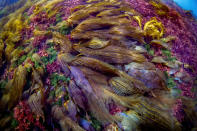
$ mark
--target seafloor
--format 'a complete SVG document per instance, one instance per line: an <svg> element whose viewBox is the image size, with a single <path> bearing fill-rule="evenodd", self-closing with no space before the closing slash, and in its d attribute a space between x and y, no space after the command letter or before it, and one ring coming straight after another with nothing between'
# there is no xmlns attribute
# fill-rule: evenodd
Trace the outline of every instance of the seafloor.
<svg viewBox="0 0 197 131"><path fill-rule="evenodd" d="M37 131L41 130L66 131L142 131L197 131L197 105L196 101L197 93L197 22L193 17L190 11L183 10L170 0L158 1L160 0L20 0L16 3L5 7L1 7L0 16L0 130L16 130L23 131L28 130Z"/></svg>

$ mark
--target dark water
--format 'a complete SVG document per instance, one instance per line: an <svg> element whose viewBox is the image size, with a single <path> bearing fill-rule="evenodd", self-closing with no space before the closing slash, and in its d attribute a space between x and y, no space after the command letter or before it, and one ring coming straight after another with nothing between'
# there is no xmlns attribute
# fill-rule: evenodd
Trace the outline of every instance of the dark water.
<svg viewBox="0 0 197 131"><path fill-rule="evenodd" d="M18 1L19 0L0 0L0 8L2 8L6 6L14 3Z"/></svg>
<svg viewBox="0 0 197 131"><path fill-rule="evenodd" d="M23 4L25 4L27 0L0 0L0 18L4 17L10 14L11 13L15 12L15 11L23 6L25 5Z"/></svg>

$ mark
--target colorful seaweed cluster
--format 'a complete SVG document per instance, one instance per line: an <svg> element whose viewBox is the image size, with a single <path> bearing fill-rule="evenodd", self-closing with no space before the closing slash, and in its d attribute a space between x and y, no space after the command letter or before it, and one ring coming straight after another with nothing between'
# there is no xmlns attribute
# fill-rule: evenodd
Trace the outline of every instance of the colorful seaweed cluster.
<svg viewBox="0 0 197 131"><path fill-rule="evenodd" d="M161 130L165 131L178 130L195 130L197 127L196 93L197 85L197 31L197 22L187 13L171 4L167 5L158 0L45 0L27 0L25 5L0 21L1 28L0 35L0 128L6 130L49 130L98 131L103 130L108 131Z"/></svg>

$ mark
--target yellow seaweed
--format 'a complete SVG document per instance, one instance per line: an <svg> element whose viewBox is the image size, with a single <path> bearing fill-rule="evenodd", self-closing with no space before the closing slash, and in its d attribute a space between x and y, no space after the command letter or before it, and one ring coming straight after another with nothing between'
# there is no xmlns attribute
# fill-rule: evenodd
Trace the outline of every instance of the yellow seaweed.
<svg viewBox="0 0 197 131"><path fill-rule="evenodd" d="M141 16L133 16L133 18L137 21L139 26L140 26L140 29L142 29L142 20Z"/></svg>
<svg viewBox="0 0 197 131"><path fill-rule="evenodd" d="M168 14L170 10L169 10L168 6L165 5L160 2L156 1L158 2L152 1L148 2L153 6L156 11L157 14L161 16L165 16L168 15Z"/></svg>
<svg viewBox="0 0 197 131"><path fill-rule="evenodd" d="M82 45L86 47L86 46L93 49L100 49L105 47L109 45L109 41L97 38L98 37L93 37L89 42L82 44Z"/></svg>
<svg viewBox="0 0 197 131"><path fill-rule="evenodd" d="M15 44L16 43L20 41L21 39L21 32L24 27L25 29L25 25L23 21L22 20L22 14L19 15L18 14L16 19L12 19L12 17L4 26L4 30L6 31L2 31L0 35L0 38L2 42L6 44L5 53L6 58L8 61L12 59L13 55L11 55L14 50ZM17 54L16 57L17 59Z"/></svg>
<svg viewBox="0 0 197 131"><path fill-rule="evenodd" d="M145 23L144 28L145 33L146 31L146 36L149 36L153 38L154 39L159 39L163 36L164 32L164 27L162 23L157 21L157 20L154 16L152 19Z"/></svg>
<svg viewBox="0 0 197 131"><path fill-rule="evenodd" d="M46 0L41 0L34 5L35 7L36 8L32 11L35 12L29 17L31 18L35 16L41 12L43 11L47 13L48 17L51 17L56 14L61 7L58 7L54 8L54 4L55 5L63 1L64 0L54 0L50 1Z"/></svg>
<svg viewBox="0 0 197 131"><path fill-rule="evenodd" d="M18 49L15 49L10 53L11 63L19 58L20 55L19 54L24 50L20 49L16 48Z"/></svg>
<svg viewBox="0 0 197 131"><path fill-rule="evenodd" d="M12 109L13 106L15 106L22 95L23 88L25 85L26 81L26 77L27 73L26 68L20 65L15 71L12 81L11 79L6 86L7 90L8 90L10 91L6 94L4 94L0 102L1 108L6 108L4 107L8 106L8 110Z"/></svg>
<svg viewBox="0 0 197 131"><path fill-rule="evenodd" d="M8 44L5 49L5 54L6 58L8 61L11 60L11 56L10 55L14 49L15 45L13 44Z"/></svg>

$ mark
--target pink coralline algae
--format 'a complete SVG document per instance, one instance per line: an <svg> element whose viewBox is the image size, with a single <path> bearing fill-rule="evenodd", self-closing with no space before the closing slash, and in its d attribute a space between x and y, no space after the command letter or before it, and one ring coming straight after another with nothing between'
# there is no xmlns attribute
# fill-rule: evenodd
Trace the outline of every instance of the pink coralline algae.
<svg viewBox="0 0 197 131"><path fill-rule="evenodd" d="M169 71L170 69L170 68L162 64L156 64L156 66L155 64L156 68L160 69L162 71Z"/></svg>
<svg viewBox="0 0 197 131"><path fill-rule="evenodd" d="M71 12L70 11L72 8L83 3L83 0L68 0L62 3L64 5L63 9L64 15L63 19L65 20L69 17Z"/></svg>
<svg viewBox="0 0 197 131"><path fill-rule="evenodd" d="M41 30L45 30L49 27L51 26L49 25L55 22L55 17L53 17L49 18L47 14L48 13L42 12L32 18L31 21L30 26L35 28L36 27L37 27Z"/></svg>
<svg viewBox="0 0 197 131"><path fill-rule="evenodd" d="M59 72L57 71L61 68L60 67L57 61L54 61L54 62L50 64L51 63L47 64L47 70L50 74L54 72Z"/></svg>
<svg viewBox="0 0 197 131"><path fill-rule="evenodd" d="M22 38L25 39L27 38L28 39L32 37L34 28L33 25L30 25L30 27L24 28L21 33L22 34Z"/></svg>
<svg viewBox="0 0 197 131"><path fill-rule="evenodd" d="M3 76L4 79L9 78L7 79L12 79L14 74L14 70L10 71L9 72L6 68L4 75Z"/></svg>
<svg viewBox="0 0 197 131"><path fill-rule="evenodd" d="M155 13L153 9L149 3L147 2L145 1L147 0L126 0L126 2L130 4L130 6L143 15L144 17L149 16L155 16Z"/></svg>
<svg viewBox="0 0 197 131"><path fill-rule="evenodd" d="M184 114L182 100L180 99L179 98L176 102L176 103L173 108L173 114L177 119L179 122L182 122L184 118Z"/></svg>
<svg viewBox="0 0 197 131"><path fill-rule="evenodd" d="M118 113L122 112L120 108L116 107L114 108L110 111L110 114L114 115Z"/></svg>
<svg viewBox="0 0 197 131"><path fill-rule="evenodd" d="M120 107L113 103L110 103L109 106L109 110L110 114L114 115L123 111L122 110Z"/></svg>
<svg viewBox="0 0 197 131"><path fill-rule="evenodd" d="M33 43L32 43L34 47L43 47L46 40L46 37L43 35L39 36L38 36L34 38Z"/></svg>
<svg viewBox="0 0 197 131"><path fill-rule="evenodd" d="M47 14L48 13L42 12L41 12L35 16L34 17L30 19L29 23L29 27L28 27L24 29L23 28L22 34L23 38L25 35L27 38L31 38L33 34L34 29L38 28L40 30L47 30L50 26L50 24L52 24L56 21L55 17L51 17L49 18ZM32 10L36 7L32 6L29 10L30 13L32 8Z"/></svg>
<svg viewBox="0 0 197 131"><path fill-rule="evenodd" d="M34 17L33 17L31 21L32 21L34 25L43 24L49 23L48 22L48 17L46 13L42 12L43 13L40 13Z"/></svg>
<svg viewBox="0 0 197 131"><path fill-rule="evenodd" d="M40 57L42 57L46 56L47 58L48 54L46 51L47 50L40 50L38 53Z"/></svg>
<svg viewBox="0 0 197 131"><path fill-rule="evenodd" d="M47 77L46 82L47 85L51 85L50 79L51 78Z"/></svg>
<svg viewBox="0 0 197 131"><path fill-rule="evenodd" d="M43 130L44 130L44 129L43 125L39 122L39 117L35 116L31 111L28 105L25 101L20 101L18 105L14 108L14 117L17 121L18 123L18 127L16 127L16 130L24 131L29 129L32 127L30 126L38 127Z"/></svg>
<svg viewBox="0 0 197 131"><path fill-rule="evenodd" d="M185 96L192 98L194 98L194 93L190 90L192 90L192 86L187 84L180 84L179 88L182 90L182 95Z"/></svg>

